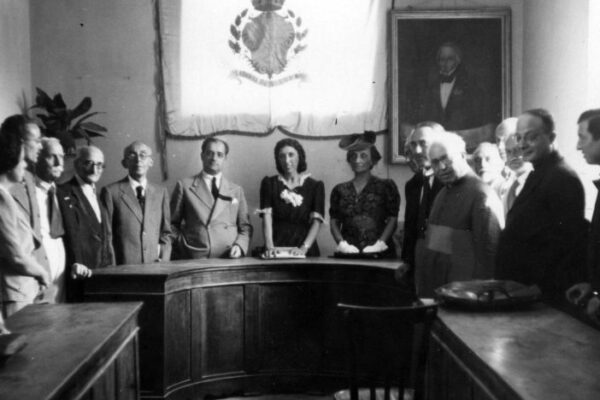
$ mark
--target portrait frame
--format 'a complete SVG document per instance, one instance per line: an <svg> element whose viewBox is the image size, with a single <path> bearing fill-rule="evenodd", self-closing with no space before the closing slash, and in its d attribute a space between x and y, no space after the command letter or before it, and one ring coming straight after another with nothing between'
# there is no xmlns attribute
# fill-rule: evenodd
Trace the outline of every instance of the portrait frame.
<svg viewBox="0 0 600 400"><path fill-rule="evenodd" d="M488 9L434 10L391 10L390 15L390 83L391 87L389 104L391 164L406 164L405 141L417 122L432 121L445 125L446 130L456 132L464 138L470 153L479 142L494 141L494 128L501 120L510 116L512 111L511 78L511 8L492 8ZM481 105L483 111L470 113L480 116L482 122L465 122L463 126L445 116L450 108L442 109L439 103L440 83L435 84L435 76L439 75L438 57L440 49L449 43L455 44L459 49L461 56L461 73L470 75L472 88L476 88L482 100L472 100L473 105ZM443 114L431 112L426 103L432 102L431 98L438 102L437 106ZM454 99L455 92L466 97L454 84L449 98ZM437 99L430 94L437 90Z"/></svg>

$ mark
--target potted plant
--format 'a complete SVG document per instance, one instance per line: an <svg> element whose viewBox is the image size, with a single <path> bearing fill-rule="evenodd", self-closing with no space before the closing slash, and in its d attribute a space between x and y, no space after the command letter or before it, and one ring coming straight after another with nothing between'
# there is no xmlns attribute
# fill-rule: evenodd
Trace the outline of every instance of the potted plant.
<svg viewBox="0 0 600 400"><path fill-rule="evenodd" d="M42 130L46 136L58 138L67 154L74 154L76 146L76 139L85 139L88 145L91 144L93 137L101 137L108 131L105 127L87 120L102 112L89 112L92 106L92 101L90 97L85 97L74 109L69 109L66 105L61 94L57 93L52 98L45 92L39 88L36 88L37 93L36 98L36 103L30 108L43 110L45 112L36 114L43 124Z"/></svg>

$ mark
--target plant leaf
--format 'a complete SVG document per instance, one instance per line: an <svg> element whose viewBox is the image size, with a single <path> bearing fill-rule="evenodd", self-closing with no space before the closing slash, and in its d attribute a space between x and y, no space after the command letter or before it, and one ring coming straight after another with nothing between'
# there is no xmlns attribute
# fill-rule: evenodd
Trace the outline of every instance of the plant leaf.
<svg viewBox="0 0 600 400"><path fill-rule="evenodd" d="M104 137L105 135L101 133L95 131L87 130L89 129L84 129L90 138L91 137Z"/></svg>
<svg viewBox="0 0 600 400"><path fill-rule="evenodd" d="M88 121L80 124L79 126L84 129L88 131L103 132L107 132L107 128L105 128L105 127L90 121Z"/></svg>
<svg viewBox="0 0 600 400"><path fill-rule="evenodd" d="M71 120L72 120L86 113L90 110L92 106L92 102L90 97L85 97L71 112Z"/></svg>
<svg viewBox="0 0 600 400"><path fill-rule="evenodd" d="M47 111L52 108L52 100L48 95L48 94L39 88L36 87L36 93L37 91L36 100L36 104L33 106L36 107L41 108Z"/></svg>
<svg viewBox="0 0 600 400"><path fill-rule="evenodd" d="M54 106L55 110L66 110L66 105L62 97L62 94L58 93L54 96L54 97L52 101Z"/></svg>
<svg viewBox="0 0 600 400"><path fill-rule="evenodd" d="M92 112L83 116L73 125L72 129L74 129L78 127L85 121L95 115L102 114L104 114L104 112Z"/></svg>

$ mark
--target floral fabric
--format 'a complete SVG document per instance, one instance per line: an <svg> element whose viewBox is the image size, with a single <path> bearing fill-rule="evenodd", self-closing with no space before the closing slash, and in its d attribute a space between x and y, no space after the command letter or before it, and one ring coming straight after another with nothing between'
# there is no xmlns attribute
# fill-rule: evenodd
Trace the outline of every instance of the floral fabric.
<svg viewBox="0 0 600 400"><path fill-rule="evenodd" d="M379 178L372 176L361 192L357 193L355 187L351 181L336 185L331 193L330 204L330 217L337 220L341 226L341 233L344 240L362 250L366 246L374 244L380 237L389 218L397 218L400 205L400 196L396 185L392 180ZM387 244L393 256L394 245L390 238Z"/></svg>

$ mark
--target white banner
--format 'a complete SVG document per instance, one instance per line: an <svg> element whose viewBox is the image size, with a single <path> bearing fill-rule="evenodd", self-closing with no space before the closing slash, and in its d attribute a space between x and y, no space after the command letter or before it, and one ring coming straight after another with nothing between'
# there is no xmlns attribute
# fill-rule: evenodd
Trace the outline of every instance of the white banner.
<svg viewBox="0 0 600 400"><path fill-rule="evenodd" d="M277 127L299 135L328 136L387 129L387 64L386 37L388 16L391 0L227 0L212 2L205 0L160 0L161 41L163 52L162 62L168 130L172 135L201 136L227 131L266 133Z"/></svg>

